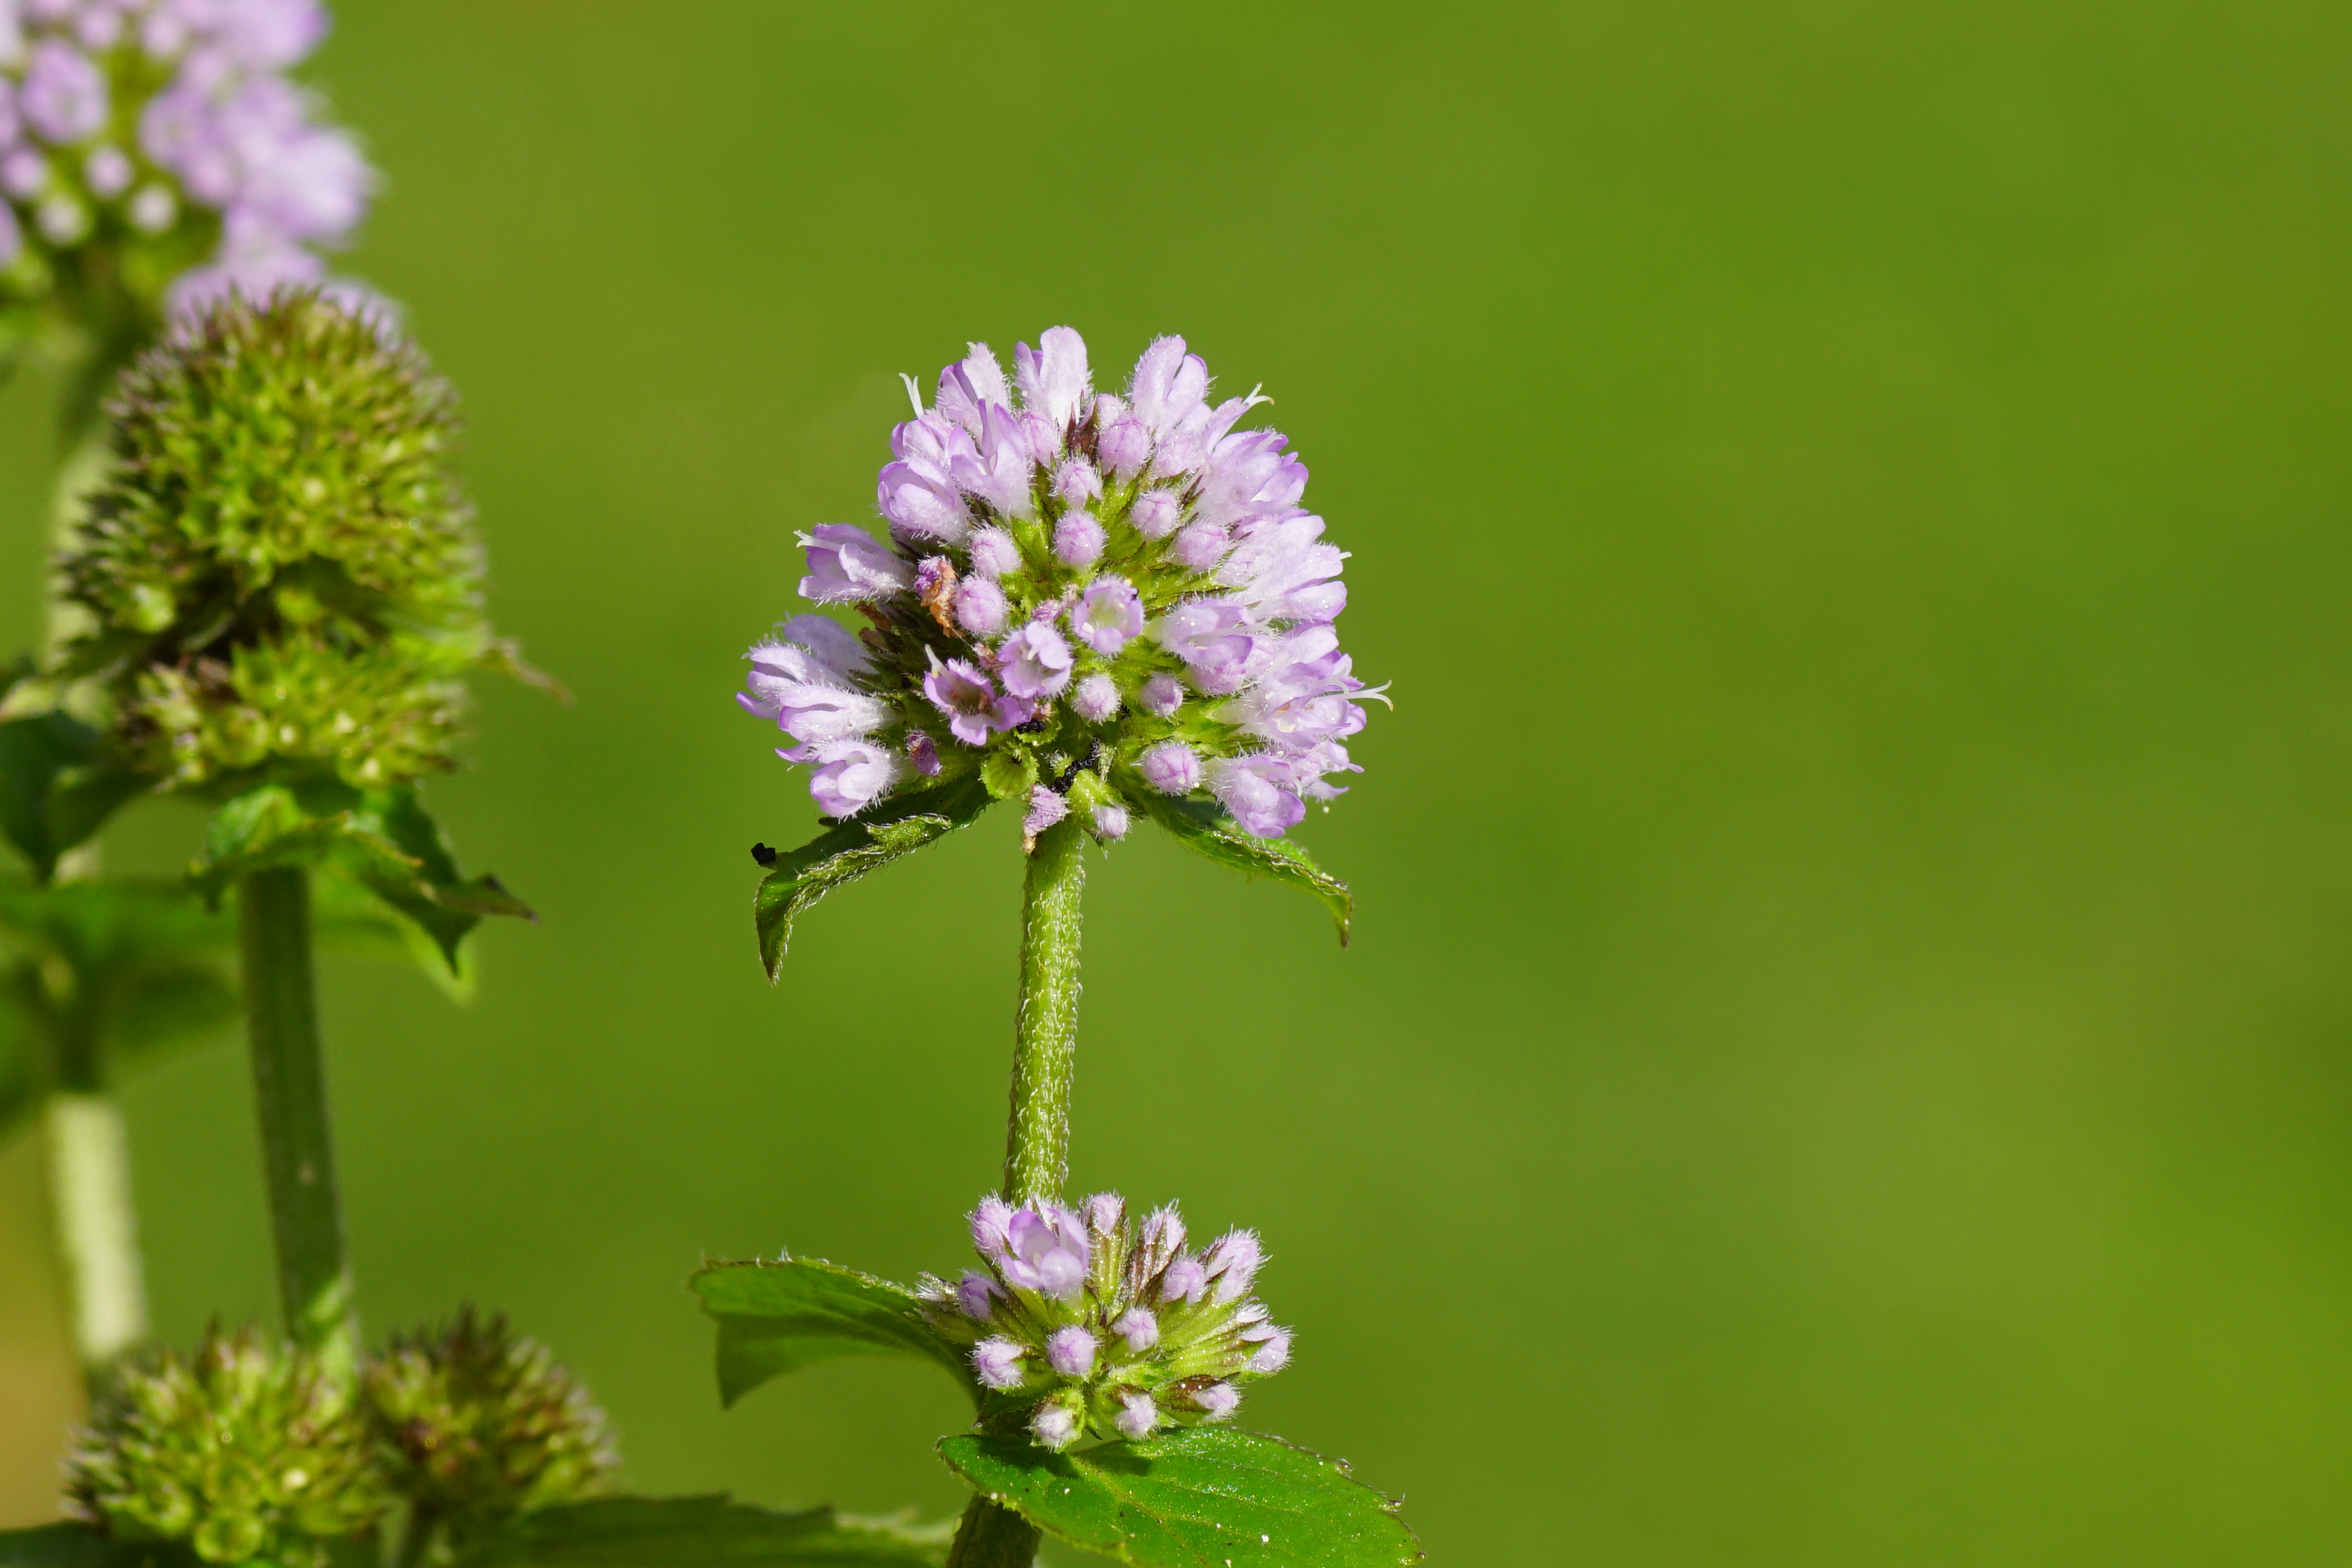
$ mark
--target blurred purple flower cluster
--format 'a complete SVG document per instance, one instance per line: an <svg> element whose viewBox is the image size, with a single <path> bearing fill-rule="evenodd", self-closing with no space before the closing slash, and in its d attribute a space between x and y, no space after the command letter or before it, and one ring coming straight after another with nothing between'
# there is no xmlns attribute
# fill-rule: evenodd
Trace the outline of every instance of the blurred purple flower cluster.
<svg viewBox="0 0 2352 1568"><path fill-rule="evenodd" d="M1186 1251L1186 1226L1172 1205L1131 1223L1122 1198L1106 1193L1073 1209L1048 1204L1015 1207L991 1197L970 1216L973 1243L986 1268L966 1272L956 1285L927 1277L921 1289L934 1323L970 1346L974 1374L991 1394L1029 1405L1028 1428L1048 1448L1064 1448L1087 1432L1139 1439L1162 1426L1223 1420L1238 1407L1241 1383L1280 1371L1290 1359L1291 1337L1250 1294L1264 1255L1255 1232L1230 1231L1196 1254Z"/></svg>
<svg viewBox="0 0 2352 1568"><path fill-rule="evenodd" d="M317 249L344 241L364 214L375 177L349 132L319 121L317 100L282 74L310 53L328 27L318 0L0 0L0 281L19 297L45 292L59 268L89 246L162 252L166 265L130 270L180 313L233 289L258 298L279 285L321 282L326 269ZM217 233L216 242L190 253L190 238Z"/></svg>
<svg viewBox="0 0 2352 1568"><path fill-rule="evenodd" d="M929 407L909 380L916 417L898 426L877 489L887 542L851 524L822 524L804 538L809 569L799 592L816 604L854 606L871 625L856 638L824 616L800 615L753 650L744 708L776 722L798 742L779 754L814 766L812 792L828 816L851 816L900 785L981 770L993 792L1027 800L1032 834L1083 807L1097 837L1124 834L1132 805L1205 789L1251 834L1277 837L1341 792L1332 775L1358 771L1345 742L1363 727L1366 696L1332 626L1346 601L1341 553L1301 502L1308 473L1278 431L1235 428L1259 395L1211 403L1208 370L1178 337L1153 342L1121 395L1097 394L1080 334L1059 326L1016 348L1012 378L983 343L941 373Z"/></svg>

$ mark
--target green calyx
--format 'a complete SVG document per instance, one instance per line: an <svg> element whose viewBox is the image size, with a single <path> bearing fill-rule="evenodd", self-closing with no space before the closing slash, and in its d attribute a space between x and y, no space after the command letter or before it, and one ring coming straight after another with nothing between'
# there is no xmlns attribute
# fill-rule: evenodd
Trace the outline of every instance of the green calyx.
<svg viewBox="0 0 2352 1568"><path fill-rule="evenodd" d="M330 1380L311 1359L246 1331L227 1335L215 1330L188 1359L163 1352L126 1366L68 1456L66 1489L69 1509L118 1540L185 1542L205 1563L268 1563L283 1568L325 1568L329 1544L370 1530L392 1501L373 1463L372 1432L349 1394Z"/></svg>
<svg viewBox="0 0 2352 1568"><path fill-rule="evenodd" d="M362 789L400 784L454 765L466 699L460 678L476 667L521 668L491 631L482 600L483 560L471 513L450 464L457 436L454 394L390 328L312 291L292 290L258 306L231 300L179 327L126 373L107 411L112 470L91 499L82 536L63 564L67 595L96 624L64 650L65 674L97 677L112 700L111 741L140 771L173 787L226 793L260 782L331 774Z"/></svg>
<svg viewBox="0 0 2352 1568"><path fill-rule="evenodd" d="M608 1490L619 1462L606 1418L578 1382L536 1342L512 1335L503 1316L479 1317L467 1307L446 1327L396 1338L362 1374L364 1394L380 1436L380 1458L393 1487L414 1503L419 1526L442 1531L433 1550L441 1554L520 1514Z"/></svg>

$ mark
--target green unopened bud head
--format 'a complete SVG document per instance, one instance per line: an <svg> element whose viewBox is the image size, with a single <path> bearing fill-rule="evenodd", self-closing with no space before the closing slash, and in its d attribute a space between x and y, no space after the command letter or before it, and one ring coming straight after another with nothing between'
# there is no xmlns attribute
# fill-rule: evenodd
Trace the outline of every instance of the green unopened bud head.
<svg viewBox="0 0 2352 1568"><path fill-rule="evenodd" d="M619 1461L606 1417L578 1381L536 1342L512 1334L503 1315L480 1318L468 1306L448 1326L399 1337L365 1371L362 1381L392 1485L415 1506L421 1519L445 1526L455 1544L520 1513L600 1493L610 1486Z"/></svg>
<svg viewBox="0 0 2352 1568"><path fill-rule="evenodd" d="M369 1427L350 1394L324 1375L311 1359L247 1330L227 1336L215 1330L186 1361L167 1351L126 1365L67 1455L66 1489L68 1510L119 1541L184 1542L207 1563L265 1562L284 1568L325 1568L329 1542L350 1539L373 1527L391 1501L376 1472Z"/></svg>
<svg viewBox="0 0 2352 1568"><path fill-rule="evenodd" d="M181 324L128 371L106 412L113 467L64 566L68 595L96 624L65 651L68 672L98 676L113 700L115 741L140 768L173 787L231 788L331 775L360 788L401 784L454 765L466 700L461 676L483 665L518 670L511 649L493 637L482 600L483 559L470 511L450 462L458 435L453 392L388 324L310 290L287 290L258 306L233 298Z"/></svg>

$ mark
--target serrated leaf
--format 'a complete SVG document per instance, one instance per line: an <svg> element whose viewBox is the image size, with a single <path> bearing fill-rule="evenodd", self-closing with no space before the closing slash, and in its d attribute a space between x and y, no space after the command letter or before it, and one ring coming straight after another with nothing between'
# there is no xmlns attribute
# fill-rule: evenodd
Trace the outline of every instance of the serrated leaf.
<svg viewBox="0 0 2352 1568"><path fill-rule="evenodd" d="M1334 917L1342 948L1349 942L1353 896L1347 883L1321 870L1304 849L1284 839L1265 839L1248 833L1219 805L1186 798L1172 798L1147 789L1137 791L1129 797L1131 804L1187 847L1218 863L1307 892L1323 903Z"/></svg>
<svg viewBox="0 0 2352 1568"><path fill-rule="evenodd" d="M458 944L482 918L492 914L535 920L532 911L492 877L463 878L436 826L409 788L361 792L337 784L317 784L303 789L269 784L234 798L220 807L208 829L205 851L192 868L192 878L212 897L238 877L268 868L291 866L331 868L352 878L429 936L452 975L461 973Z"/></svg>
<svg viewBox="0 0 2352 1568"><path fill-rule="evenodd" d="M107 766L100 753L98 732L65 712L52 710L0 722L0 831L31 865L38 880L47 880L63 854L91 838L115 809L150 786L147 779Z"/></svg>
<svg viewBox="0 0 2352 1568"><path fill-rule="evenodd" d="M691 1278L689 1284L719 1327L717 1361L723 1403L730 1405L775 1376L823 1361L856 1355L908 1355L931 1362L948 1373L978 1400L978 1389L963 1349L934 1330L915 1296L906 1288L818 1259L785 1259L711 1265Z"/></svg>
<svg viewBox="0 0 2352 1568"><path fill-rule="evenodd" d="M723 1496L671 1499L615 1498L548 1508L524 1516L459 1559L459 1568L702 1568L740 1563L748 1568L798 1568L802 1565L870 1565L874 1568L938 1568L947 1553L941 1531L918 1532L886 1524L844 1520L825 1507L786 1514L733 1502Z"/></svg>
<svg viewBox="0 0 2352 1568"><path fill-rule="evenodd" d="M1022 751L995 750L982 762L980 776L990 795L995 799L1026 799L1037 779L1037 766L1033 755Z"/></svg>
<svg viewBox="0 0 2352 1568"><path fill-rule="evenodd" d="M992 801L985 785L969 776L948 784L890 798L866 816L841 822L799 848L778 856L755 894L755 929L763 966L772 983L776 979L797 917L830 892L953 830L970 825Z"/></svg>
<svg viewBox="0 0 2352 1568"><path fill-rule="evenodd" d="M1424 1553L1389 1499L1349 1477L1345 1466L1277 1439L1231 1428L1205 1426L1175 1431L1143 1443L1115 1442L1057 1456L1020 1437L975 1433L949 1437L939 1444L942 1458L975 1489L1065 1541L1143 1568L1397 1568L1421 1561Z"/></svg>
<svg viewBox="0 0 2352 1568"><path fill-rule="evenodd" d="M0 1531L0 1568L127 1568L146 1557L165 1558L166 1550L156 1546L126 1548L120 1546L94 1529L79 1523L60 1522L27 1529Z"/></svg>

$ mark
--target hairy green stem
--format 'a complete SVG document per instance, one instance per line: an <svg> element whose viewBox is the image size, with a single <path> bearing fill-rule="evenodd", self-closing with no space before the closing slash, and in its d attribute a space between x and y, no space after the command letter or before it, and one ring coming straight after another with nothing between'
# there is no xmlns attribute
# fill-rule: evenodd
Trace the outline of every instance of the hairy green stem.
<svg viewBox="0 0 2352 1568"><path fill-rule="evenodd" d="M348 1382L356 1373L357 1350L355 1307L337 1192L313 972L308 872L285 867L242 877L238 891L242 978L283 1312L290 1339L318 1355L330 1376Z"/></svg>
<svg viewBox="0 0 2352 1568"><path fill-rule="evenodd" d="M44 1129L57 1241L68 1293L74 1345L90 1392L96 1394L117 1360L147 1334L146 1304L131 1194L128 1142L121 1111L113 1099L103 1093L63 1089L50 1096L44 1110Z"/></svg>
<svg viewBox="0 0 2352 1568"><path fill-rule="evenodd" d="M1068 818L1037 836L1028 864L1024 892L1023 941L1003 1194L1008 1203L1059 1202L1066 1176L1077 1016L1084 833L1076 818Z"/></svg>
<svg viewBox="0 0 2352 1568"><path fill-rule="evenodd" d="M1059 1203L1066 1178L1078 1002L1084 832L1076 819L1066 819L1037 836L1030 852L1024 886L1023 937L1003 1194L1013 1204ZM965 1510L947 1560L947 1568L1030 1568L1036 1556L1041 1532L1013 1510L976 1495Z"/></svg>
<svg viewBox="0 0 2352 1568"><path fill-rule="evenodd" d="M945 1562L945 1568L1032 1568L1039 1547L1042 1533L1017 1512L976 1494L963 1513Z"/></svg>

